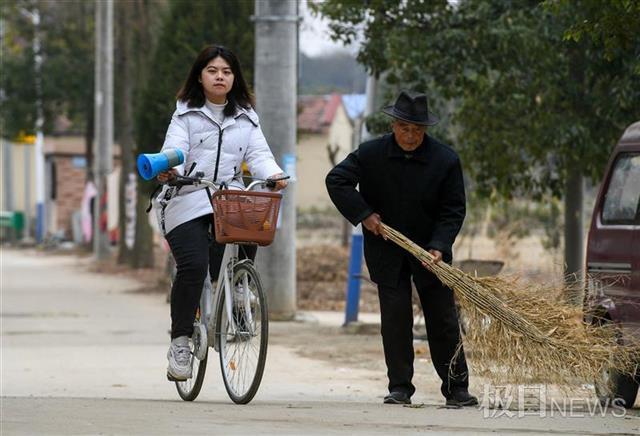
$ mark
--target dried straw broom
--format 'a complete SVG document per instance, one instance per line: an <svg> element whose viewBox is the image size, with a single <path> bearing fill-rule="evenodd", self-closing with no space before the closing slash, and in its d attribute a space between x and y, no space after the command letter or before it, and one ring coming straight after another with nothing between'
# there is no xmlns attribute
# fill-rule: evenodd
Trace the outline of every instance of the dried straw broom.
<svg viewBox="0 0 640 436"><path fill-rule="evenodd" d="M640 358L640 346L618 344L615 327L610 324L594 325L584 322L582 309L570 305L558 298L550 297L549 289L522 284L515 279L499 277L479 278L470 276L462 271L443 262L435 263L432 255L399 232L382 223L385 237L411 253L439 278L441 282L453 290L465 320L466 330L464 343L472 352L470 363L476 374L484 376L496 384L515 383L542 383L555 384L564 390L571 389L584 383L597 383L604 393L609 387L601 383L604 371L614 369L623 374L634 374Z"/></svg>

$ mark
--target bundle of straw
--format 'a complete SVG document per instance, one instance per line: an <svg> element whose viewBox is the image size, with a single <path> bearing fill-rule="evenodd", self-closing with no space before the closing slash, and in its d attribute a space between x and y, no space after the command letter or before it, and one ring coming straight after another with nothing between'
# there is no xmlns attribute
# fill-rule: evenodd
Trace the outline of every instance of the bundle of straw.
<svg viewBox="0 0 640 436"><path fill-rule="evenodd" d="M584 383L588 384L597 383L604 392L611 387L603 384L602 378L606 371L615 370L622 374L634 375L640 356L640 346L619 345L614 325L608 324L594 325L583 322L583 311L556 298L550 298L549 289L522 284L516 280L499 277L483 278L473 277L443 262L434 262L434 256L391 227L382 224L383 236L410 252L439 278L441 282L453 290L465 320L466 332L464 342L472 352L471 366L476 374L485 376L495 383L550 383L566 389Z"/></svg>

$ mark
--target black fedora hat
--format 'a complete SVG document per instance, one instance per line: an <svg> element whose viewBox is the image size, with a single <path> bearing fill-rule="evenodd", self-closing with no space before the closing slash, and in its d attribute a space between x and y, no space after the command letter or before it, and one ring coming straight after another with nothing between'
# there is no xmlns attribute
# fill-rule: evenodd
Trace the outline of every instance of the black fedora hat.
<svg viewBox="0 0 640 436"><path fill-rule="evenodd" d="M428 110L428 103L427 96L424 94L401 91L394 105L386 106L381 110L386 114L398 119L414 124L429 126L436 125L440 119Z"/></svg>

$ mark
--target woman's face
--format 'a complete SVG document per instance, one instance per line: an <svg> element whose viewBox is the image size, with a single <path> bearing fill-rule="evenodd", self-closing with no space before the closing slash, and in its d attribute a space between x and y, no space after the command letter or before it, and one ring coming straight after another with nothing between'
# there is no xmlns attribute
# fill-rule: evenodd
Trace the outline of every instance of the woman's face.
<svg viewBox="0 0 640 436"><path fill-rule="evenodd" d="M200 81L203 87L204 94L209 101L218 104L223 104L226 100L226 96L232 88L234 79L234 75L230 66L222 57L218 56L211 60L201 72L200 77Z"/></svg>

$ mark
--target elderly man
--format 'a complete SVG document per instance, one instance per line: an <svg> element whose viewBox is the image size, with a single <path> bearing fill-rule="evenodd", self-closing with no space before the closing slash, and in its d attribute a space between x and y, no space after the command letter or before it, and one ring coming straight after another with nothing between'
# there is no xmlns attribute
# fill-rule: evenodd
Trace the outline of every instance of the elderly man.
<svg viewBox="0 0 640 436"><path fill-rule="evenodd" d="M412 328L413 318L410 279L415 283L425 316L431 359L442 382L441 389L448 406L469 406L477 404L477 399L468 393L468 372L464 352L461 347L458 318L452 290L446 287L416 259L401 248L385 239L380 226L381 221L397 229L435 256L437 261L451 262L453 244L465 218L465 196L461 164L455 151L427 134L426 127L437 124L438 118L429 111L426 95L401 92L394 105L384 108L383 112L392 117L392 133L364 143L330 171L326 178L326 184L330 197L340 212L354 225L363 224L365 258L372 280L377 284L381 311L381 330L389 383L389 394L383 398L386 404L410 404L416 387L412 384L414 356Z"/></svg>

